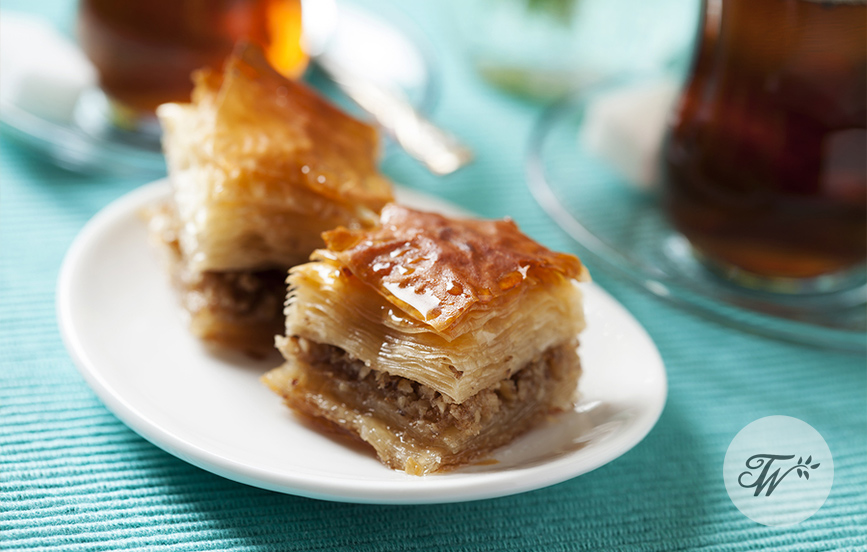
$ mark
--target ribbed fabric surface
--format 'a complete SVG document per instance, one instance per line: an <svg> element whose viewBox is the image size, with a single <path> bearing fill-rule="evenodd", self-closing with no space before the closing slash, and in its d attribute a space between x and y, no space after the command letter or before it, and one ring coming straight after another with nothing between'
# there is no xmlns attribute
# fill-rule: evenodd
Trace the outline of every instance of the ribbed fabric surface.
<svg viewBox="0 0 867 552"><path fill-rule="evenodd" d="M630 452L596 471L549 488L505 498L448 505L388 507L323 502L260 490L233 482L191 466L143 440L106 410L78 373L61 342L55 316L55 286L62 257L82 225L107 203L146 182L76 175L52 166L39 155L2 137L0 148L0 550L128 550L604 550L867 550L867 375L864 357L834 353L766 340L709 322L658 301L590 266L595 280L621 301L644 325L657 344L666 364L670 387L667 405L655 429ZM514 99L481 83L455 47L447 10L437 3L415 2L400 6L421 24L439 48L444 67L442 96L435 120L456 132L478 151L476 163L451 177L435 179L402 154L389 157L384 168L395 181L435 194L489 217L513 216L526 232L554 249L578 251L535 204L524 184L524 158L528 135L541 107ZM728 444L741 428L753 420L777 413L806 420L822 434L834 455L835 479L828 501L816 514L799 525L783 528L764 527L741 515L726 494L721 468ZM60 24L70 25L71 2L4 2L3 9L40 10Z"/></svg>

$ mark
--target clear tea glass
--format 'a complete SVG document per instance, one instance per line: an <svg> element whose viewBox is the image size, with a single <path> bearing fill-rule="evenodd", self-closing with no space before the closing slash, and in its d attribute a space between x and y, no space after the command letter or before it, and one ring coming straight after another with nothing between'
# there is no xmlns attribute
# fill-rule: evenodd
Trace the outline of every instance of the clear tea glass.
<svg viewBox="0 0 867 552"><path fill-rule="evenodd" d="M306 57L300 47L301 21L300 0L81 0L78 15L78 36L81 46L98 70L100 86L109 99L117 124L134 126L139 119L150 117L159 104L174 101L188 101L192 89L191 72L202 67L220 68L237 41L246 40L259 44L265 49L269 62L277 69L288 76L299 76L306 66Z"/></svg>
<svg viewBox="0 0 867 552"><path fill-rule="evenodd" d="M794 0L706 0L693 69L674 115L664 157L667 211L675 227L688 239L699 259L741 283L773 291L819 291L847 285L862 278L867 248L867 2Z"/></svg>

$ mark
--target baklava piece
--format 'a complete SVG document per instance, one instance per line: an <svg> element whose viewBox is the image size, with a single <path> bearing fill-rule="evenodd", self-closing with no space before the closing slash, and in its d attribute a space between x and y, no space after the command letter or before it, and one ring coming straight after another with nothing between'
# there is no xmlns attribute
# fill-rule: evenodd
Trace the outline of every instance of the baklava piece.
<svg viewBox="0 0 867 552"><path fill-rule="evenodd" d="M380 227L368 230L340 228L324 234L327 247L314 253L312 262L291 269L286 314L286 336L276 339L286 362L264 376L265 383L283 397L288 406L299 414L368 442L384 464L417 476L470 462L509 442L554 412L572 407L580 373L577 336L584 326L582 295L576 283L589 277L577 257L550 251L522 234L513 222L452 219L391 204L383 208Z"/></svg>
<svg viewBox="0 0 867 552"><path fill-rule="evenodd" d="M228 60L223 74L204 69L194 74L195 87L191 104L162 104L157 112L164 131L163 142L173 194L171 202L152 212L151 236L163 248L196 336L253 352L273 347L273 336L282 330L286 270L305 261L322 243L321 232L340 226L359 230L377 224L379 210L392 198L391 185L377 170L378 137L375 129L344 114L301 83L284 78L268 65L260 49L243 45Z"/></svg>

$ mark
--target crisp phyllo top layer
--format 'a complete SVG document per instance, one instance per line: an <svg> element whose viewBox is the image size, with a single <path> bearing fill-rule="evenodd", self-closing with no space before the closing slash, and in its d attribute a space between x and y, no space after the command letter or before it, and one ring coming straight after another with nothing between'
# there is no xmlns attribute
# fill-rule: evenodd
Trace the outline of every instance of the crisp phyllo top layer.
<svg viewBox="0 0 867 552"><path fill-rule="evenodd" d="M522 296L521 292L545 284L558 284L566 280L588 280L587 271L576 256L551 251L523 234L512 220L452 219L437 214L417 211L394 203L383 207L380 227L370 230L350 230L342 227L322 234L329 249L319 252L319 257L331 259L342 265L361 281L375 289L390 302L417 320L440 332L448 333L472 313L489 309L500 309Z"/></svg>
<svg viewBox="0 0 867 552"><path fill-rule="evenodd" d="M363 205L376 211L393 198L390 184L377 170L379 139L374 128L345 114L304 84L286 78L271 68L260 49L250 45L240 45L227 61L223 73L205 69L193 73L195 84L191 104L164 104L157 112L168 132L183 130L186 135L184 142L195 144L198 154L207 158L207 162L221 167L229 174L237 175L233 182L240 184L266 183L265 189L248 190L246 195L280 197L281 187L301 185L321 196L337 201ZM228 197L243 194L243 190L217 190Z"/></svg>

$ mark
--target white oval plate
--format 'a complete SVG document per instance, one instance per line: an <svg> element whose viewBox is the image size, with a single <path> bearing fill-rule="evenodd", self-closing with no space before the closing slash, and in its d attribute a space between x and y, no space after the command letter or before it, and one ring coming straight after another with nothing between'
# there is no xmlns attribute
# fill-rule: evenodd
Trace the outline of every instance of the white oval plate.
<svg viewBox="0 0 867 552"><path fill-rule="evenodd" d="M580 350L584 371L579 386L582 398L574 411L567 412L495 453L487 461L452 472L418 477L387 469L366 449L348 446L301 424L273 393L258 380L261 374L280 363L279 356L260 361L207 348L189 333L167 277L147 242L145 225L137 214L143 207L167 197L170 188L163 180L133 191L103 209L83 229L69 249L60 272L57 295L58 320L65 345L88 384L115 416L152 443L189 463L232 480L262 488L319 499L364 503L409 504L454 502L503 496L545 487L591 471L626 453L650 431L663 409L667 391L666 373L658 350L641 326L621 305L595 284L583 284L588 328L582 336ZM398 197L404 204L456 214L459 208L419 193L400 188Z"/></svg>

